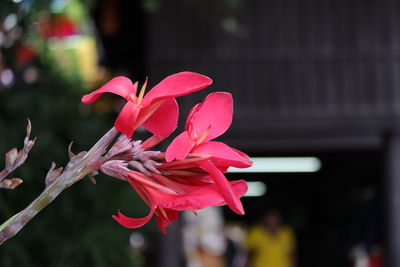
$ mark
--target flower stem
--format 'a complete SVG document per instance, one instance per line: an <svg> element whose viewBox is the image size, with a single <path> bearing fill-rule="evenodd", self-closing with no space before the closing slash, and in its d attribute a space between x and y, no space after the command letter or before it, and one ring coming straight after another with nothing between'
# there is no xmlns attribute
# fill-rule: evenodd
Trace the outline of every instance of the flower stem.
<svg viewBox="0 0 400 267"><path fill-rule="evenodd" d="M64 190L69 187L72 180L79 180L79 178L83 178L85 176L84 171L79 172L72 170L62 174L60 177L59 177L40 194L30 205L20 212L13 218L9 221L7 225L0 231L0 244L1 244L18 233L26 224L44 208L49 204Z"/></svg>
<svg viewBox="0 0 400 267"><path fill-rule="evenodd" d="M103 136L89 151L84 157L78 160L71 159L70 163L67 164L68 168L50 184L45 189L32 203L23 210L12 217L0 226L0 245L17 234L26 224L44 208L49 204L64 190L83 178L88 174L93 171L92 164L101 158L101 156L106 150L108 146L117 134L116 128L113 128Z"/></svg>

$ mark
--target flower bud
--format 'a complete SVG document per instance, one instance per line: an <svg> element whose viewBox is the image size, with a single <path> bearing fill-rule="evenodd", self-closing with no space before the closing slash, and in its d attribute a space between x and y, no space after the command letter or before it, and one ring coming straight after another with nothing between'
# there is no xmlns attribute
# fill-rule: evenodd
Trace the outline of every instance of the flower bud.
<svg viewBox="0 0 400 267"><path fill-rule="evenodd" d="M61 167L57 169L53 169L57 166L56 165L53 161L52 164L52 165L46 176L45 181L46 187L53 183L61 174L63 170L63 168Z"/></svg>
<svg viewBox="0 0 400 267"><path fill-rule="evenodd" d="M127 168L128 164L128 163L122 160L110 160L101 165L100 169L101 169L102 172L110 176L124 180L125 180L125 176L127 176L129 169Z"/></svg>
<svg viewBox="0 0 400 267"><path fill-rule="evenodd" d="M18 154L18 150L15 148L14 148L10 150L10 151L6 153L5 162L5 168L7 171L12 170L15 164Z"/></svg>
<svg viewBox="0 0 400 267"><path fill-rule="evenodd" d="M0 182L0 188L13 189L14 189L23 182L23 180L19 178L13 178L11 179L5 179Z"/></svg>
<svg viewBox="0 0 400 267"><path fill-rule="evenodd" d="M133 145L131 139L127 138L125 134L121 134L115 143L111 148L106 155L106 158L110 158L114 156L115 155L120 154L131 149Z"/></svg>

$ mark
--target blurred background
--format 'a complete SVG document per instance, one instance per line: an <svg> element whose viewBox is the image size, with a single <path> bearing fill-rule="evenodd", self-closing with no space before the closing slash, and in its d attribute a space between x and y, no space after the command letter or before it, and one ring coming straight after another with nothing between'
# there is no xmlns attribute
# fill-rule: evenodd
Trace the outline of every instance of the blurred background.
<svg viewBox="0 0 400 267"><path fill-rule="evenodd" d="M151 86L172 73L187 70L201 73L214 78L214 85L201 92L179 99L182 120L190 107L211 92L219 90L233 93L235 101L234 124L220 140L249 154L255 162L254 167L244 173L234 169L226 176L249 181L249 193L242 199L247 214L240 217L225 207L199 211L198 216L188 213L168 228L168 235L161 235L153 222L138 230L121 228L110 216L120 209L135 218L145 215L148 209L127 185L100 174L95 186L88 179L67 190L18 234L0 247L0 266L97 266L184 266L197 267L206 266L325 267L350 266L361 267L400 266L400 128L400 3L395 0L368 1L362 0L168 0L1 0L0 5L0 155L14 147L21 147L28 116L33 124L33 133L38 139L26 164L13 174L25 180L16 190L0 190L0 220L4 221L30 203L43 189L45 175L53 160L61 167L68 161L67 146L72 140L75 153L87 149L110 128L122 104L120 99L108 95L92 105L80 105L81 95L97 88L118 74L142 81L149 75ZM134 138L142 139L145 133L139 132Z"/></svg>

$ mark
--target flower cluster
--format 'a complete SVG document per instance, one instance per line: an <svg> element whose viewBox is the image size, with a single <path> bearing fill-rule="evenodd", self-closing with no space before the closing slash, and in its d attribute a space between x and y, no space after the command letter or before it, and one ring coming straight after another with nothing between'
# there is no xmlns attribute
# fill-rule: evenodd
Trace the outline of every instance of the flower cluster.
<svg viewBox="0 0 400 267"><path fill-rule="evenodd" d="M120 212L112 217L126 228L137 228L148 222L155 214L157 223L161 231L165 233L165 228L173 221L178 220L178 212L184 210L196 210L211 206L227 204L232 210L239 214L245 214L240 199L247 190L247 184L244 180L228 181L224 174L229 167L246 168L252 164L247 155L220 142L211 140L221 135L228 129L232 121L233 107L233 102L231 94L224 92L218 92L208 95L203 102L194 106L188 115L184 131L174 139L165 152L150 150L173 132L177 125L179 112L176 97L188 94L202 89L213 83L210 78L196 73L188 72L182 72L167 77L154 87L144 96L147 79L137 96L138 83L132 83L127 77L116 77L99 89L83 97L82 102L87 104L95 102L102 94L108 92L122 96L127 102L115 122L115 129L122 133L114 144L105 155L99 167L101 171L110 176L127 181L146 203L151 210L145 218L128 218ZM153 134L150 138L143 142L131 138L138 126L142 126Z"/></svg>

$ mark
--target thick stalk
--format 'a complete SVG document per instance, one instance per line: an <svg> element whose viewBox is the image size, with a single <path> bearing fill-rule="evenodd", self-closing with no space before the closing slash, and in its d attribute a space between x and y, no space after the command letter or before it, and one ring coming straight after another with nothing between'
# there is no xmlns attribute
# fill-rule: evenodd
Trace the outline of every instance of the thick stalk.
<svg viewBox="0 0 400 267"><path fill-rule="evenodd" d="M0 181L2 181L6 176L7 178L8 172L6 170L2 170L1 172L0 170Z"/></svg>
<svg viewBox="0 0 400 267"><path fill-rule="evenodd" d="M87 173L83 170L79 171L74 169L64 173L59 177L42 192L30 205L16 215L12 220L6 227L0 231L0 245L7 240L14 236L35 216L44 208L54 200L60 193L71 185L71 181L77 181L84 177Z"/></svg>
<svg viewBox="0 0 400 267"><path fill-rule="evenodd" d="M82 158L72 158L64 172L51 183L45 189L30 205L0 226L0 245L17 234L26 224L44 208L54 200L61 192L81 179L94 170L92 166L96 161L101 160L101 156L117 134L116 128L113 128L105 134Z"/></svg>

